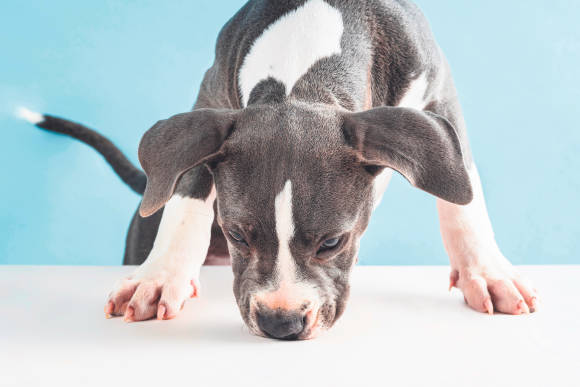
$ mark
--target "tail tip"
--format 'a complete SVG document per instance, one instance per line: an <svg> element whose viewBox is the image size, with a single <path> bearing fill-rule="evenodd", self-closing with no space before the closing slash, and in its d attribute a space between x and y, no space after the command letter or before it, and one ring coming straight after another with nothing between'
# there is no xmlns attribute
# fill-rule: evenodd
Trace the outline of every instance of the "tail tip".
<svg viewBox="0 0 580 387"><path fill-rule="evenodd" d="M33 111L30 110L25 107L18 107L16 110L16 116L31 123L32 124L37 125L44 121L45 119L43 114Z"/></svg>

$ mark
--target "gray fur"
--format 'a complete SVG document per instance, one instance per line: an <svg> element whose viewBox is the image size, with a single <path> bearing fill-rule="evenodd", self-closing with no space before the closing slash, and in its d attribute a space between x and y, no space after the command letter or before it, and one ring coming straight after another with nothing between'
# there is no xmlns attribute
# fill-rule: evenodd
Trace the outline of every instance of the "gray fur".
<svg viewBox="0 0 580 387"><path fill-rule="evenodd" d="M322 324L330 327L342 312L349 292L348 275L358 249L358 241L367 226L371 211L373 178L385 166L400 172L415 186L451 202L466 204L473 198L463 154L468 154L462 122L450 78L446 78L445 95L435 95L432 87L428 89L425 98L432 111L420 112L413 109L390 107L398 102L413 80L424 72L433 84L448 73L439 67L445 62L417 8L407 2L383 1L329 1L343 16L342 54L319 60L294 86L287 97L283 84L270 77L258 83L251 92L248 107L242 107L237 71L252 43L268 25L290 10L300 6L304 1L251 1L223 27L218 39L215 63L206 73L193 114L200 108L229 109L218 113L234 119L227 137L221 128L212 140L224 139L223 145L212 142L210 146L199 142L198 131L212 133L218 128L213 124L200 125L193 120L177 123L170 119L169 139L161 127L154 128L156 135L146 134L139 153L149 179L143 203L150 203L149 187L161 184L156 176L169 176L175 182L175 167L168 172L161 167L152 180L148 169L149 157L169 158L158 165L173 165L176 155L188 155L189 168L199 164L209 148L220 151L220 159L207 163L217 190L217 220L225 235L233 231L243 236L247 245L230 238L228 244L235 276L234 291L243 317L249 324L250 296L268 284L274 274L277 245L274 218L274 195L281 190L286 180L292 180L295 232L290 248L302 278L316 284L323 303ZM319 245L328 237L341 237L341 245L327 258L318 256ZM151 188L165 194L151 200L157 205L141 207L153 210L169 198L173 186ZM195 176L205 172L199 165L184 176ZM260 315L269 315L272 311L258 310ZM180 164L179 171L187 170L186 164ZM184 193L182 185L177 192Z"/></svg>
<svg viewBox="0 0 580 387"><path fill-rule="evenodd" d="M410 108L382 107L363 112L345 115L343 129L347 142L360 154L361 162L372 167L388 167L399 172L413 185L443 199L456 204L468 204L473 198L469 177L463 161L463 153L456 131L447 119L432 112L422 112Z"/></svg>
<svg viewBox="0 0 580 387"><path fill-rule="evenodd" d="M235 276L234 291L243 318L249 323L250 295L271 281L276 262L277 242L274 217L274 197L288 179L292 181L295 231L289 245L301 279L316 284L322 301L321 324L328 327L342 314L349 292L349 272L356 258L359 238L367 227L372 209L373 178L386 166L397 170L415 186L451 202L466 204L473 198L466 168L472 164L464 123L447 62L434 40L426 20L416 6L406 0L326 0L340 12L344 23L340 54L318 60L289 91L277 79L265 78L252 89L247 107L243 106L238 83L239 70L253 43L268 26L290 11L304 4L306 0L251 0L225 24L217 39L215 61L204 77L193 111L160 122L144 135L140 148L140 160L149 178L140 211L145 215L151 214L164 205L173 192L199 199L207 198L214 183L217 191L216 220L220 227L214 224L210 252L230 255ZM160 217L159 212L151 220L135 215L128 235L125 263L141 264L153 244ZM424 96L425 111L395 107L419 74L426 74L429 85ZM320 253L321 242L330 237L340 237L340 244L333 250ZM227 236L230 230L244 236L247 246ZM286 317L294 325L298 324L296 316ZM272 311L257 311L265 316L273 316ZM296 338L307 337L309 332L300 332Z"/></svg>
<svg viewBox="0 0 580 387"><path fill-rule="evenodd" d="M236 113L231 111L208 109L198 109L191 112L176 115L166 120L159 121L143 136L139 148L139 158L147 176L147 183L140 209L140 216L150 216L158 210L169 200L173 193L178 180L184 172L203 162L208 162L211 157L217 155L223 143L233 128Z"/></svg>

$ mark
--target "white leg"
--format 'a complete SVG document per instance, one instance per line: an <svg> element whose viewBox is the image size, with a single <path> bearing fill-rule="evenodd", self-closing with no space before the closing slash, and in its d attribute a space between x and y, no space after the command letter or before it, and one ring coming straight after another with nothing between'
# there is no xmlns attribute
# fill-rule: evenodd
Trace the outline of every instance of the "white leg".
<svg viewBox="0 0 580 387"><path fill-rule="evenodd" d="M181 308L186 299L196 295L199 287L199 272L208 251L211 235L211 226L214 218L213 205L215 198L214 188L208 198L204 200L183 197L176 194L166 203L153 248L145 262L130 276L120 281L110 295L105 310L106 315L124 315L126 321L136 321L148 319L157 316L158 319L168 319L174 317Z"/></svg>
<svg viewBox="0 0 580 387"><path fill-rule="evenodd" d="M538 300L536 291L526 279L521 277L508 260L504 257L496 243L491 223L488 216L480 180L476 167L472 165L470 172L470 177L475 197L471 203L465 206L461 206L437 199L437 205L439 213L441 231L445 247L450 258L451 269L450 287L456 286L461 289L468 304L477 311L491 313L495 310L503 313L516 314L527 313L536 309Z"/></svg>

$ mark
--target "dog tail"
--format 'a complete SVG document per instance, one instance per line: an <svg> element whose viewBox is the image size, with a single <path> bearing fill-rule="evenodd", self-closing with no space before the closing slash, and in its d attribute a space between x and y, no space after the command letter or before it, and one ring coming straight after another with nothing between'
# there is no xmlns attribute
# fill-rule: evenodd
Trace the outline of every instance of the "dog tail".
<svg viewBox="0 0 580 387"><path fill-rule="evenodd" d="M142 195L145 189L147 179L145 174L128 160L122 152L107 138L93 130L74 122L54 116L37 113L24 108L18 108L17 115L21 118L35 125L40 128L50 131L67 135L81 141L90 146L100 153L110 165L120 178L135 192Z"/></svg>

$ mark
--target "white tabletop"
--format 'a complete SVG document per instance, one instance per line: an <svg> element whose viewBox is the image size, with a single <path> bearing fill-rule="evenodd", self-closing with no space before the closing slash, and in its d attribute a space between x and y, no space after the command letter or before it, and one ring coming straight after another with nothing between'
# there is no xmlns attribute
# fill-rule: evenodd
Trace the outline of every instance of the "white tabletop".
<svg viewBox="0 0 580 387"><path fill-rule="evenodd" d="M103 313L105 298L115 281L133 269L129 267L68 267L0 266L0 386L109 386L178 386L343 386L580 386L580 266L537 266L520 268L534 281L542 297L541 309L536 314L519 316L480 314L470 310L457 289L448 294L448 267L356 267L353 276L351 299L344 315L330 331L312 341L284 342L252 336L242 323L231 289L232 275L230 267L203 267L201 297L188 301L180 316L170 321L151 321L127 324L119 318L107 320Z"/></svg>

